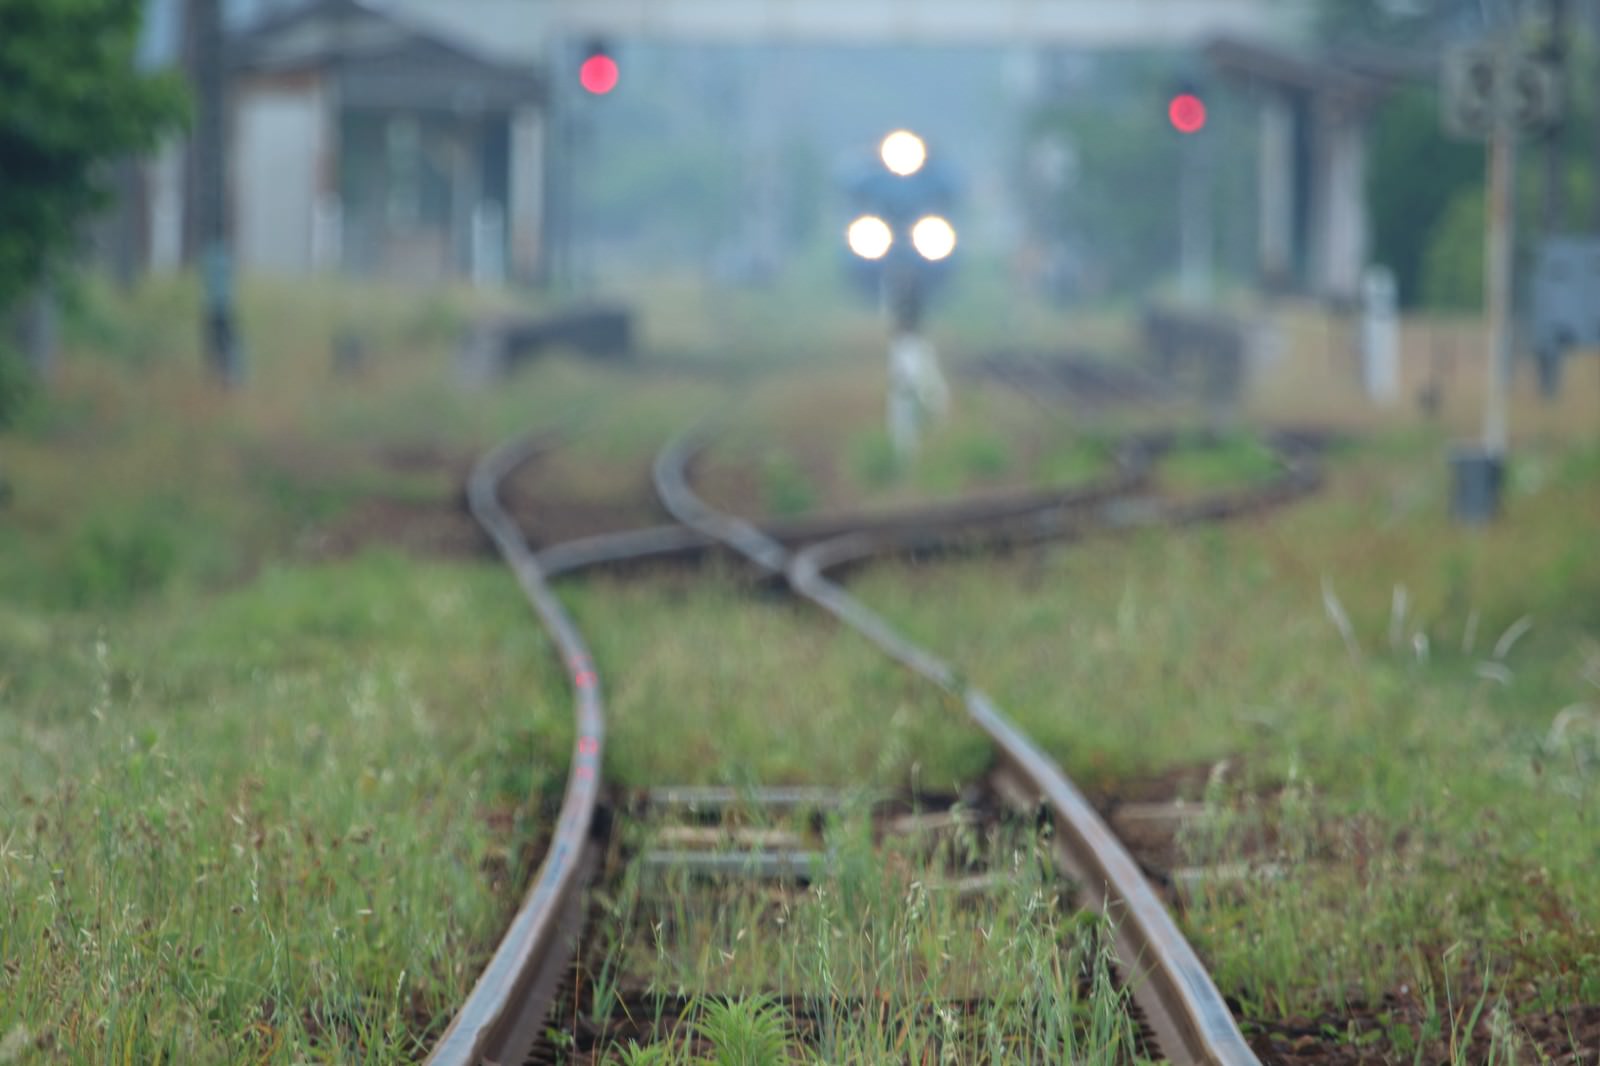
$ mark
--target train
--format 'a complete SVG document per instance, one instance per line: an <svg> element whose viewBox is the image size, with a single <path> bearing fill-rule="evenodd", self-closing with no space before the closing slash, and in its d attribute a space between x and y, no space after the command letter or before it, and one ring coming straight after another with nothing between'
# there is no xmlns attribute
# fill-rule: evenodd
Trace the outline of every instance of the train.
<svg viewBox="0 0 1600 1066"><path fill-rule="evenodd" d="M958 206L959 188L956 174L947 162L931 153L924 139L910 130L896 129L882 139L872 160L863 162L844 179L844 192L851 215L844 235L851 282L869 298L882 301L890 312L897 332L912 333L918 329L930 294L944 284L956 260L958 236L951 218Z"/></svg>

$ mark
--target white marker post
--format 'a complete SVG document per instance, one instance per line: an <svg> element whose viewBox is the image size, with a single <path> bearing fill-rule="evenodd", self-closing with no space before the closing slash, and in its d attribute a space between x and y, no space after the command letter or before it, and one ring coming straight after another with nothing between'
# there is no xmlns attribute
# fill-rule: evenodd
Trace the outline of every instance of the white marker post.
<svg viewBox="0 0 1600 1066"><path fill-rule="evenodd" d="M1394 404L1400 397L1399 339L1396 284L1392 272L1385 267L1373 265L1366 270L1363 277L1363 308L1362 328L1363 383L1368 399L1385 406Z"/></svg>
<svg viewBox="0 0 1600 1066"><path fill-rule="evenodd" d="M888 431L897 457L903 462L913 459L919 447L921 429L930 416L941 416L949 410L949 391L932 346L920 333L896 330L889 344L889 386L887 412Z"/></svg>

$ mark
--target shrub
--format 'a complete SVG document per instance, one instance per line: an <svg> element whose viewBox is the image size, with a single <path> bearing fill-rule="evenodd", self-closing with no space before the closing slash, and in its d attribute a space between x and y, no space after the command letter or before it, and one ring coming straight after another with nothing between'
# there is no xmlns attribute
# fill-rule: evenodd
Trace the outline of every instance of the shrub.
<svg viewBox="0 0 1600 1066"><path fill-rule="evenodd" d="M0 430L15 424L27 406L34 393L34 380L20 355L0 343Z"/></svg>
<svg viewBox="0 0 1600 1066"><path fill-rule="evenodd" d="M165 522L151 516L123 517L119 521L94 520L70 541L63 570L67 597L74 606L82 607L124 604L162 589L175 573L178 562L178 548L172 531Z"/></svg>

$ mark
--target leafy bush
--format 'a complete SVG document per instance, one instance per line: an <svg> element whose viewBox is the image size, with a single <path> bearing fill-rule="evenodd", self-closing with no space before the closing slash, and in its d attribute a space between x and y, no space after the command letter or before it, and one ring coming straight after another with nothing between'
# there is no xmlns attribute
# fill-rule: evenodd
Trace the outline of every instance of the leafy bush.
<svg viewBox="0 0 1600 1066"><path fill-rule="evenodd" d="M100 519L92 522L70 541L63 571L67 595L73 606L84 607L124 604L162 589L175 573L179 560L178 546L171 527L156 516L140 516L111 521Z"/></svg>
<svg viewBox="0 0 1600 1066"><path fill-rule="evenodd" d="M789 1040L788 1023L780 1007L767 996L758 995L748 998L707 1004L698 1026L700 1033L715 1049L710 1061L717 1066L780 1066L789 1060L786 1051Z"/></svg>
<svg viewBox="0 0 1600 1066"><path fill-rule="evenodd" d="M1484 192L1480 185L1462 189L1451 199L1427 242L1423 265L1422 292L1425 303L1430 307L1458 310L1476 310L1482 306L1484 278Z"/></svg>
<svg viewBox="0 0 1600 1066"><path fill-rule="evenodd" d="M143 369L163 361L192 361L199 342L199 288L190 277L149 278L143 279L137 287L127 292L117 291L102 279L86 278L63 288L63 335L73 347Z"/></svg>
<svg viewBox="0 0 1600 1066"><path fill-rule="evenodd" d="M34 382L20 355L0 344L0 429L13 425L27 405L34 391Z"/></svg>

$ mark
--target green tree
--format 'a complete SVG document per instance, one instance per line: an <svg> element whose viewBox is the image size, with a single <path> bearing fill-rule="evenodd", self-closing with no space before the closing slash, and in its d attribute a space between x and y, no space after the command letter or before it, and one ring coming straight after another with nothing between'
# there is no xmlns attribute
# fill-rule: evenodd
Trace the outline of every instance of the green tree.
<svg viewBox="0 0 1600 1066"><path fill-rule="evenodd" d="M141 0L0 0L0 321L72 244L81 219L105 203L104 163L149 148L164 129L179 123L184 114L184 92L176 77L141 73L134 62L142 9ZM0 377L0 421L15 401L17 375L14 368Z"/></svg>
<svg viewBox="0 0 1600 1066"><path fill-rule="evenodd" d="M1411 307L1423 299L1426 251L1448 207L1466 190L1481 186L1485 156L1481 145L1449 141L1441 132L1437 91L1431 87L1412 87L1395 95L1381 108L1372 125L1369 195L1375 259L1394 270L1402 302Z"/></svg>
<svg viewBox="0 0 1600 1066"><path fill-rule="evenodd" d="M1183 57L1164 53L1133 53L1103 60L1092 82L1033 109L1025 131L1027 140L1048 136L1070 146L1076 159L1075 178L1049 202L1039 199L1030 205L1034 226L1066 229L1085 256L1096 287L1122 295L1136 295L1172 277L1177 267L1180 220L1180 172L1185 164L1185 138L1171 129L1166 106L1172 90L1194 73ZM1210 195L1217 267L1221 276L1248 276L1253 269L1254 215L1250 199L1254 185L1254 113L1228 84L1201 75L1198 82L1208 110L1207 127L1187 147L1210 158Z"/></svg>
<svg viewBox="0 0 1600 1066"><path fill-rule="evenodd" d="M1461 190L1448 202L1432 232L1426 248L1421 279L1420 302L1431 308L1453 310L1476 310L1481 307L1484 281L1485 201L1481 184Z"/></svg>

